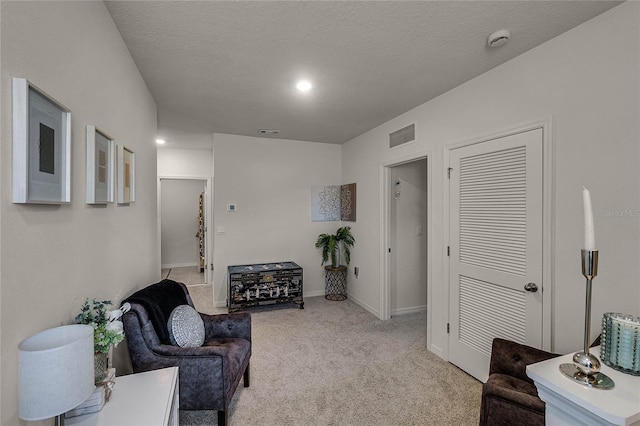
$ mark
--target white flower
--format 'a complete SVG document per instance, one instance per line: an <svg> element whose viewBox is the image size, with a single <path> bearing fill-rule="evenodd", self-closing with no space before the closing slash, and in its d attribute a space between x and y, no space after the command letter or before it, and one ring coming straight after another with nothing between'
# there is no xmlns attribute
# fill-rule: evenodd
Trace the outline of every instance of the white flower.
<svg viewBox="0 0 640 426"><path fill-rule="evenodd" d="M123 333L123 323L118 320L108 322L105 328L107 331L111 331L116 333L119 334Z"/></svg>

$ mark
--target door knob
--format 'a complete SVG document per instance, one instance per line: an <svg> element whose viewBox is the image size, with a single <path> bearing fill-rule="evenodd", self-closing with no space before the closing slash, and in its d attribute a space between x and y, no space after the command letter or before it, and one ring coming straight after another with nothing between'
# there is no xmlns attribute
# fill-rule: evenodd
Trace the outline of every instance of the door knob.
<svg viewBox="0 0 640 426"><path fill-rule="evenodd" d="M538 287L536 283L530 282L524 286L524 288L525 290L530 292L534 292L534 293L538 291Z"/></svg>

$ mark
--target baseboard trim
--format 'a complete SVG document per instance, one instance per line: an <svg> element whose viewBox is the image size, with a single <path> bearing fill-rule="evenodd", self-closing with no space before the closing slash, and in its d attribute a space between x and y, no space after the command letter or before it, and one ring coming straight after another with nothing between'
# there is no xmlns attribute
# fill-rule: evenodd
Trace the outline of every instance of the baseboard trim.
<svg viewBox="0 0 640 426"><path fill-rule="evenodd" d="M396 309L391 311L391 315L402 315L416 313L422 312L426 312L427 308L427 305L422 305L418 306L403 308Z"/></svg>
<svg viewBox="0 0 640 426"><path fill-rule="evenodd" d="M442 359L446 361L448 361L444 356L444 352L441 348L437 346L432 344L430 348L430 351Z"/></svg>
<svg viewBox="0 0 640 426"><path fill-rule="evenodd" d="M162 264L161 267L162 269L166 269L182 267L195 267L199 265L196 263L176 263L174 264Z"/></svg>
<svg viewBox="0 0 640 426"><path fill-rule="evenodd" d="M364 309L368 311L379 319L380 317L379 311L375 309L363 301L355 297L350 294L348 294L348 298L358 305Z"/></svg>

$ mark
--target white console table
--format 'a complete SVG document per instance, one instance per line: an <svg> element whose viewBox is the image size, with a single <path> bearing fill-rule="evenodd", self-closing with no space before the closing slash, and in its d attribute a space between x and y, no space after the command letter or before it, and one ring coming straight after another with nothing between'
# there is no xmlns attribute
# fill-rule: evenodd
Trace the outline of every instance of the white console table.
<svg viewBox="0 0 640 426"><path fill-rule="evenodd" d="M102 425L135 426L179 426L179 400L178 367L172 367L153 371L117 377L110 399L99 412L84 415L65 419L65 425L97 426Z"/></svg>
<svg viewBox="0 0 640 426"><path fill-rule="evenodd" d="M526 371L528 376L534 381L540 397L546 404L545 423L551 426L568 425L572 426L583 425L640 425L640 377L624 374L609 367L602 363L600 371L614 380L615 384L614 389L606 390L591 388L575 382L563 375L559 370L559 365L565 363L572 363L573 353L527 366ZM591 348L590 352L599 357L599 348Z"/></svg>

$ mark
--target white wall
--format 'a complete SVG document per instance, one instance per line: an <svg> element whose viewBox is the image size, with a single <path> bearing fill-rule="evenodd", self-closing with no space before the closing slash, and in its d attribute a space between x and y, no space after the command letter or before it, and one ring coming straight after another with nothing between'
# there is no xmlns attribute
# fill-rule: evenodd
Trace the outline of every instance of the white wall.
<svg viewBox="0 0 640 426"><path fill-rule="evenodd" d="M158 176L169 177L209 177L213 175L213 149L181 149L159 148L157 151L157 170Z"/></svg>
<svg viewBox="0 0 640 426"><path fill-rule="evenodd" d="M391 266L391 314L395 315L419 311L426 309L427 295L427 165L426 158L421 160L396 166L391 169L391 179L393 191L391 206L391 216L390 220L392 257ZM400 196L395 196L396 184L400 180Z"/></svg>
<svg viewBox="0 0 640 426"><path fill-rule="evenodd" d="M110 299L117 304L135 290L159 279L160 263L157 247L156 212L156 163L155 159L156 105L102 2L3 2L1 33L1 115L2 123L0 151L1 189L0 210L1 260L1 350L2 416L0 423L4 425L23 424L18 419L18 345L20 341L43 329L70 323L86 298ZM11 203L11 154L12 150L11 105L11 80L14 76L27 78L72 111L72 151L71 156L72 202L69 206L19 205ZM115 138L116 143L128 145L136 154L136 202L128 206L109 205L98 207L85 204L85 127L91 123ZM115 362L120 374L128 371L126 348L123 343L117 348Z"/></svg>
<svg viewBox="0 0 640 426"><path fill-rule="evenodd" d="M341 222L311 222L311 185L341 185L341 147L337 145L230 135L226 134L214 134L215 169L214 243L214 299L218 305L224 306L226 299L226 271L228 265L246 264L279 261L294 261L304 269L304 292L306 296L324 294L324 278L320 253L314 245L318 235L325 232L335 233ZM231 213L226 211L228 203L237 203L237 212ZM220 228L224 228L224 234L220 233ZM362 212L358 206L358 216ZM353 234L358 241L359 235Z"/></svg>
<svg viewBox="0 0 640 426"><path fill-rule="evenodd" d="M427 103L426 103L343 145L343 181L358 181L358 222L353 225L353 231L359 238L352 262L365 271L367 285L351 286L354 296L375 307L380 307L380 176L381 164L429 152L432 157L432 229L428 230L433 245L431 350L447 357L448 285L445 281L447 229L444 229L445 178L444 146L514 128L551 117L554 167L552 242L553 248L552 281L543 284L553 295L551 347L557 352L570 352L582 348L584 308L584 279L581 274L579 257L582 244L582 185L591 189L600 259L599 276L594 280L592 330L599 331L602 314L607 311L640 314L640 289L637 278L640 274L640 219L637 214L615 215L611 212L637 211L640 207L639 127L640 71L640 2L627 2ZM395 150L388 150L388 133L415 122L417 142Z"/></svg>
<svg viewBox="0 0 640 426"><path fill-rule="evenodd" d="M168 268L200 265L199 243L196 237L199 228L197 219L199 210L199 195L205 191L206 181L186 179L161 179L161 262L162 268Z"/></svg>
<svg viewBox="0 0 640 426"><path fill-rule="evenodd" d="M158 110L158 137L164 139L166 143L162 145L163 149L171 148L180 149L211 150L213 141L213 129L207 122L203 122L194 118L159 107Z"/></svg>

